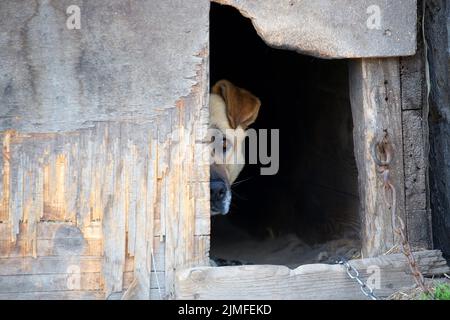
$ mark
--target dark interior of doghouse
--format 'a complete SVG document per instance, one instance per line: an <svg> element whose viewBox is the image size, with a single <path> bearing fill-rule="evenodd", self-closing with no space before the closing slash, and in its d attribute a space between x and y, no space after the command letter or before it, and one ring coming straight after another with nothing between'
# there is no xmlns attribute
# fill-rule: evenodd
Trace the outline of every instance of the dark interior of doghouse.
<svg viewBox="0 0 450 320"><path fill-rule="evenodd" d="M346 60L325 60L283 49L270 47L259 37L250 20L242 16L235 8L212 3L210 15L210 85L221 79L226 79L258 96L262 103L259 115L252 128L279 129L280 140L279 170L276 175L260 175L260 165L247 164L232 188L233 198L230 213L225 216L213 216L211 223L211 257L220 258L219 263L283 264L294 267L300 264L322 262L331 263L339 256L356 257L359 251L358 181L353 147L351 106L349 98L347 64Z"/></svg>

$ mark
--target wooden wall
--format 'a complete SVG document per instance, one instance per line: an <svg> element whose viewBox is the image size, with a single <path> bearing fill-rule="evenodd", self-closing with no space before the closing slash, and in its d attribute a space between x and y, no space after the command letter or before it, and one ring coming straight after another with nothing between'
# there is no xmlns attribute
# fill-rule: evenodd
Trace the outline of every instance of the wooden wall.
<svg viewBox="0 0 450 320"><path fill-rule="evenodd" d="M73 1L7 1L0 2L0 56L1 64L0 91L0 141L2 147L0 189L0 298L165 298L173 295L173 271L180 265L200 265L207 261L209 225L209 166L202 158L208 116L207 101L208 39L208 1L143 1L124 2L119 0ZM66 10L72 4L81 8L81 29L70 30L66 26Z"/></svg>

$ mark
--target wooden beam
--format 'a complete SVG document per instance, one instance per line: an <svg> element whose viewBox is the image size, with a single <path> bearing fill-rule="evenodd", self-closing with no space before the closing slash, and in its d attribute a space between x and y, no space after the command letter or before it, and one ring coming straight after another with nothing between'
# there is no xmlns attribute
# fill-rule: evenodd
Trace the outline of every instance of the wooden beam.
<svg viewBox="0 0 450 320"><path fill-rule="evenodd" d="M259 36L272 47L279 47L318 57L333 58L389 57L414 54L416 46L416 33L414 32L416 24L416 0L383 1L361 0L357 1L349 0L341 0L337 2L332 0L310 1L291 1L269 0L262 1L244 0L213 0L221 4L233 6L239 10L242 15L250 19ZM374 12L381 20L379 26L371 26Z"/></svg>
<svg viewBox="0 0 450 320"><path fill-rule="evenodd" d="M431 217L428 184L428 121L426 113L427 84L425 72L425 60L422 23L417 25L417 51L414 56L400 57L400 70L402 117L403 143L405 182L405 203L407 235L411 245L417 248L429 249L433 247L432 238ZM423 3L419 0L418 7L418 21L423 22Z"/></svg>
<svg viewBox="0 0 450 320"><path fill-rule="evenodd" d="M396 189L396 212L405 222L403 151L401 109L399 58L390 58L388 59L363 59L350 62L349 79L350 95L354 128L354 136L355 156L357 164L360 200L360 208L362 232L362 251L364 257L373 257L384 253L393 247L397 242L396 236L393 231L391 212L385 198L383 179L379 173L372 155L373 144L380 141L386 135L393 148L393 158L389 167L390 171L390 180Z"/></svg>
<svg viewBox="0 0 450 320"><path fill-rule="evenodd" d="M200 267L187 269L177 272L176 281L176 299L228 299L232 300L249 299L279 299L283 300L308 299L363 299L367 298L360 292L360 286L353 280L349 278L344 267L340 265L312 264L301 266L293 270L284 266L266 265L233 266L225 267ZM378 297L386 297L402 287L414 285L414 281L409 269L406 259L402 254L394 254L379 257L349 261L360 273L360 277L365 281L370 277L379 277L379 279L371 278L368 283L380 284L374 291ZM441 252L437 250L415 252L418 264L425 275L430 276L441 274L450 270L442 256Z"/></svg>
<svg viewBox="0 0 450 320"><path fill-rule="evenodd" d="M411 245L417 248L428 249L432 249L432 237L431 216L429 206L427 186L427 172L428 168L425 153L426 144L424 132L426 125L425 121L422 115L422 110L404 110L402 115L403 129L403 140L405 180L405 203L407 234Z"/></svg>
<svg viewBox="0 0 450 320"><path fill-rule="evenodd" d="M0 294L0 300L97 300L104 299L104 291L85 291L81 290L77 291L69 291L56 291L34 292L1 293ZM158 289L150 289L149 294L150 300L156 299L160 299L160 293ZM113 293L106 298L109 300L119 300L123 298L123 292L119 292L117 293Z"/></svg>
<svg viewBox="0 0 450 320"><path fill-rule="evenodd" d="M429 85L430 92L428 104L429 108L428 120L429 124L429 139L430 145L429 156L430 196L433 224L433 239L435 247L440 248L446 256L450 258L450 151L450 119L448 70L447 5L445 0L427 0L425 10L425 33L427 48L427 55L429 67Z"/></svg>

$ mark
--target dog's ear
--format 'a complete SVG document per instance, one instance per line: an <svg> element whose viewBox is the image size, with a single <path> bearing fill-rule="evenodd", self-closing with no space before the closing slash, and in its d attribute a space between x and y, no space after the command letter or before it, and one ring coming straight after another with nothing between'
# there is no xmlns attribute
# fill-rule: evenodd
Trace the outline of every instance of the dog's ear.
<svg viewBox="0 0 450 320"><path fill-rule="evenodd" d="M225 102L227 110L227 116L231 126L234 130L240 125L245 129L255 121L257 117L261 103L259 99L247 90L237 87L227 80L220 80L212 87L212 92L221 96Z"/></svg>

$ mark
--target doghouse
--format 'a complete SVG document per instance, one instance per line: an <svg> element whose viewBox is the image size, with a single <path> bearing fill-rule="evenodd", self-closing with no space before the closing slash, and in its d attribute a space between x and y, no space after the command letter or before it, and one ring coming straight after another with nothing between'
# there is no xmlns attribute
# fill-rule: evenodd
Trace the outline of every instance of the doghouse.
<svg viewBox="0 0 450 320"><path fill-rule="evenodd" d="M414 282L405 257L398 250L402 237L394 231L393 214L405 222L404 234L415 253L416 261L425 277L449 272L443 256L450 256L450 113L448 107L448 61L447 16L445 0L360 1L251 1L219 0L215 2L178 0L125 2L117 0L5 1L0 2L0 135L2 145L0 191L0 299L129 299L214 298L231 299L366 298L341 266L326 259L289 269L285 260L241 266L210 267L210 253L222 253L212 247L215 227L211 228L209 197L209 164L202 156L207 150L209 83L226 76L262 96L260 128L280 128L280 175L241 183L244 192L259 194L260 203L245 203L239 210L244 214L230 214L229 222L242 228L257 224L250 233L266 232L263 239L275 239L285 232L297 232L316 240L335 229L307 229L314 218L317 226L327 225L331 210L345 212L343 225L356 223L359 259L351 261L366 280L371 274L369 267L376 266L382 275L377 293L382 298ZM261 209L271 201L276 218ZM277 194L275 190L290 185L287 193ZM219 225L216 234L227 232Z"/></svg>

